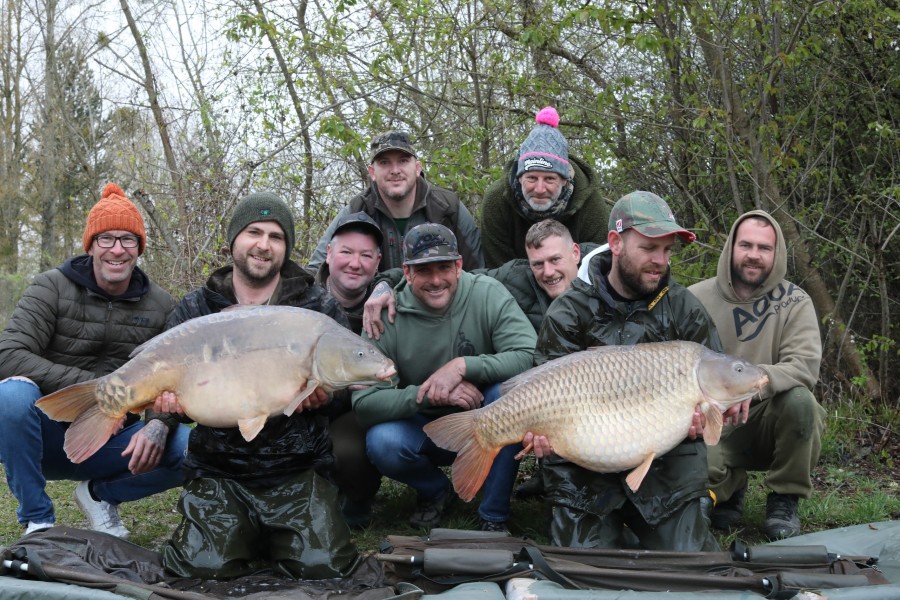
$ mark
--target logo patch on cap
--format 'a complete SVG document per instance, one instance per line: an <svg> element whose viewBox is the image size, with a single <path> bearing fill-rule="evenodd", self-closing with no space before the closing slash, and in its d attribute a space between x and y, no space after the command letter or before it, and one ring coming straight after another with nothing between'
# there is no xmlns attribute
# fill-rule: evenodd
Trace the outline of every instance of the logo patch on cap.
<svg viewBox="0 0 900 600"><path fill-rule="evenodd" d="M271 209L265 208L263 209L259 209L258 214L261 216L269 216L271 213Z"/></svg>
<svg viewBox="0 0 900 600"><path fill-rule="evenodd" d="M553 169L553 165L550 161L543 157L530 157L523 159L524 171L535 170L549 171Z"/></svg>
<svg viewBox="0 0 900 600"><path fill-rule="evenodd" d="M617 219L616 222L615 227L617 232L621 233L623 230L623 223L622 219Z"/></svg>

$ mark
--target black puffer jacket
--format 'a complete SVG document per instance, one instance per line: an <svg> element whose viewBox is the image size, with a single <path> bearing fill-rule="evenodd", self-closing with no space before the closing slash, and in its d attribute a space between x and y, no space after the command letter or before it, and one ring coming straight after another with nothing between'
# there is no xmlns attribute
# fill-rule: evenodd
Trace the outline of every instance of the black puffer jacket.
<svg viewBox="0 0 900 600"><path fill-rule="evenodd" d="M128 290L120 296L110 297L97 284L93 274L92 258L86 254L69 259L61 267L38 274L19 301L0 338L0 379L12 376L25 376L35 382L45 394L110 373L125 363L133 349L164 331L166 319L176 302L171 295L153 282L138 268L134 269Z"/></svg>
<svg viewBox="0 0 900 600"><path fill-rule="evenodd" d="M214 428L198 424L191 433L185 465L187 480L199 477L224 477L255 486L272 486L294 477L299 471L312 468L326 473L332 464L331 443L326 427L327 419L320 411L304 411L288 417L281 415L268 419L260 433L250 442L245 441L238 428ZM299 307L317 311L332 317L344 327L349 327L346 317L335 300L314 283L312 275L291 261L286 261L281 271L281 281L271 300L272 304ZM169 323L170 328L190 319L217 312L237 303L232 283L233 266L226 266L215 271L208 280L206 286L189 292L175 309Z"/></svg>

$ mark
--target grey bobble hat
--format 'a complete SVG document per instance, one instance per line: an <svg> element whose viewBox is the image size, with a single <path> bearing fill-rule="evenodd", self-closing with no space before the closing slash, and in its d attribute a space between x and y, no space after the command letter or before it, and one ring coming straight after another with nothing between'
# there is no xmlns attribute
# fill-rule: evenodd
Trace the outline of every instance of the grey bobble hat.
<svg viewBox="0 0 900 600"><path fill-rule="evenodd" d="M285 260L288 259L295 242L295 233L293 216L289 207L278 195L270 192L257 192L243 197L235 207L227 229L227 238L229 249L233 247L234 240L242 230L252 223L266 221L274 221L278 223L284 232L286 240L286 251Z"/></svg>
<svg viewBox="0 0 900 600"><path fill-rule="evenodd" d="M535 119L537 124L520 147L516 174L517 178L527 171L539 171L552 172L559 175L565 180L570 180L572 171L568 158L568 143L558 129L559 115L553 107L548 106L538 112Z"/></svg>

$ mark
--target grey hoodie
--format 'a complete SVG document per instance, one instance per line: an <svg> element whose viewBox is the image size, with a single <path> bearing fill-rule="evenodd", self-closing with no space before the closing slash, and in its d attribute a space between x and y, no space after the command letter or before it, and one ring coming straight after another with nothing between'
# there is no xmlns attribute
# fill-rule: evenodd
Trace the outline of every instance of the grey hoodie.
<svg viewBox="0 0 900 600"><path fill-rule="evenodd" d="M780 226L767 212L755 210L741 215L734 223L719 259L716 276L691 286L689 290L700 300L714 321L726 352L743 358L759 366L768 374L769 383L760 395L764 400L799 385L812 389L818 378L822 354L822 348L817 318L812 300L804 290L784 278L787 266L787 250ZM773 269L761 286L746 300L739 299L732 286L731 265L735 233L741 221L752 216L762 217L770 222L776 233L776 245Z"/></svg>

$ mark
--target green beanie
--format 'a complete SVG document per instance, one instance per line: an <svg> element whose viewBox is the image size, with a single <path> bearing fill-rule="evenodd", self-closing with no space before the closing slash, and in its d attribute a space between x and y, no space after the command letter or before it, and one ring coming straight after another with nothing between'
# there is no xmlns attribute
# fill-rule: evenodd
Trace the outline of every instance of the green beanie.
<svg viewBox="0 0 900 600"><path fill-rule="evenodd" d="M274 221L278 223L284 232L286 240L286 261L289 257L295 242L294 220L291 211L285 202L276 194L269 192L257 192L244 197L237 203L227 229L227 239L230 250L233 246L234 240L241 231L251 223L265 221Z"/></svg>

